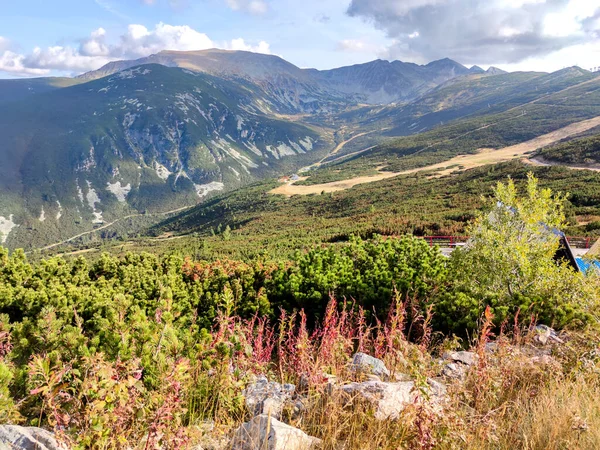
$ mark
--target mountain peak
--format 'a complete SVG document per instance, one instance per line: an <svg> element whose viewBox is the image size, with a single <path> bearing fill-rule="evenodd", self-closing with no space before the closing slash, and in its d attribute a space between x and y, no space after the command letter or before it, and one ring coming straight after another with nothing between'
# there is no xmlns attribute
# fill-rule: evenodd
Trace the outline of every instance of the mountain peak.
<svg viewBox="0 0 600 450"><path fill-rule="evenodd" d="M476 65L475 65L468 69L470 73L478 74L485 73L484 69Z"/></svg>
<svg viewBox="0 0 600 450"><path fill-rule="evenodd" d="M497 75L506 74L507 72L503 70L493 66L490 66L486 72L487 74L492 75Z"/></svg>

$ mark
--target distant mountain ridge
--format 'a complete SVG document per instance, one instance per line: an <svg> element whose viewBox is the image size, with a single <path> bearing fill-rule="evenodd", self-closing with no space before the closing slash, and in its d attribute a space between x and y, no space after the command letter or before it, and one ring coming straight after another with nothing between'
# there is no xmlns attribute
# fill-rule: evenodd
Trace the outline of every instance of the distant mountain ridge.
<svg viewBox="0 0 600 450"><path fill-rule="evenodd" d="M155 64L131 68L103 78L74 86L33 95L17 103L0 104L0 245L10 233L11 239L36 244L74 234L130 214L171 210L203 200L210 193L243 185L266 176L276 176L292 164L299 165L312 160L309 154L333 146L312 128L271 115L267 105L276 101L255 91L252 85L217 78L207 74Z"/></svg>
<svg viewBox="0 0 600 450"><path fill-rule="evenodd" d="M103 77L134 66L154 63L172 67L178 67L222 77L245 79L260 86L272 95L275 94L290 111L305 112L328 112L347 101L371 104L386 104L411 101L450 79L475 73L494 75L503 72L498 69L492 72L472 70L448 58L421 65L399 61L392 62L381 60L328 70L301 69L277 56L238 51L212 49L192 52L164 51L144 58L112 62L97 70L80 75L78 79L91 80Z"/></svg>

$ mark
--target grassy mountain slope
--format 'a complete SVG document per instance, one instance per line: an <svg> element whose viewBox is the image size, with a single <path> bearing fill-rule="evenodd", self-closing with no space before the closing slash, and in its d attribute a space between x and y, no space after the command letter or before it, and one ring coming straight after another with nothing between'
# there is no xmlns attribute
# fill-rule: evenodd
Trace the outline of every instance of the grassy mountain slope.
<svg viewBox="0 0 600 450"><path fill-rule="evenodd" d="M309 108L310 99L331 105L340 99L314 83L315 72L302 70L276 57L240 52L164 52L154 57L165 65L151 64L135 67L86 83L86 76L77 79L81 84L26 96L9 104L0 104L0 226L1 240L11 247L24 246L32 248L56 242L124 217L152 214L138 221L146 225L155 214L193 205L215 191L236 188L259 179L288 173L318 160L338 144L338 150L325 159L326 167L313 174L306 184L343 179L384 166L391 170L409 169L443 161L459 154L476 152L480 148L497 148L522 142L577 121L600 115L600 78L574 67L551 74L529 73L488 75L472 71L462 74L461 66L447 59L424 66L383 63L409 72L431 71L429 81L442 84L408 105L351 108L343 114L322 115L324 109L315 106L311 114L287 116L281 113ZM361 71L365 87L371 78L375 87L383 80L375 64L351 70L344 76L351 77L354 70ZM131 62L117 62L95 75L109 73ZM220 71L219 77L206 73ZM462 75L448 80L449 74ZM167 65L184 65L184 69Z"/></svg>
<svg viewBox="0 0 600 450"><path fill-rule="evenodd" d="M330 117L326 123L332 126L343 124L347 127L346 136L367 132L368 134L355 140L344 148L343 153L351 153L388 142L394 137L416 135L455 123L463 123L465 119L490 116L492 119L500 113L512 110L518 114L523 112L517 107L533 103L552 106L571 102L570 90L587 82L593 83L597 75L575 67L565 69L549 74L533 72L520 72L490 76L478 74L464 76L453 79L430 91L408 104L400 105L355 108ZM569 115L570 111L564 111L565 116ZM564 90L565 96L559 96Z"/></svg>
<svg viewBox="0 0 600 450"><path fill-rule="evenodd" d="M596 134L595 136L577 139L543 149L536 154L544 160L553 161L564 164L579 165L596 165L600 164L600 135Z"/></svg>
<svg viewBox="0 0 600 450"><path fill-rule="evenodd" d="M46 78L12 79L0 79L0 104L14 102L28 97L35 94L47 92L62 88L79 84L83 81L75 78L68 78L48 77Z"/></svg>
<svg viewBox="0 0 600 450"><path fill-rule="evenodd" d="M383 165L393 170L404 170L444 161L459 154L473 153L482 148L499 148L523 142L573 123L600 115L600 78L584 76L582 83L579 77L563 79L559 75L558 86L553 85L555 92L539 96L524 104L519 100L515 107L511 102L518 100L509 100L509 108L502 113L469 116L426 132L389 140L385 143L367 151L351 155L330 165L328 170L337 172L338 179L343 179L345 171L354 173L361 168L372 168ZM394 131L385 131L388 135Z"/></svg>
<svg viewBox="0 0 600 450"><path fill-rule="evenodd" d="M600 236L599 230L586 224L600 220L600 173L570 170L562 167L533 167L515 161L494 166L480 167L455 175L431 179L422 175L401 176L383 181L355 186L351 189L330 194L286 197L267 193L279 183L273 181L265 181L221 195L152 227L147 235L132 239L119 239L126 230L115 229L111 236L115 239L102 242L96 235L53 250L53 252L68 252L83 248L97 248L115 253L133 250L142 250L161 253L177 250L206 259L233 258L250 259L267 255L270 259L289 258L295 251L326 243L345 242L351 234L367 237L375 233L386 235L413 233L417 235L463 235L467 225L485 205L482 197L491 194L493 185L509 176L517 180L525 179L527 172L533 170L543 186L572 194L567 212L571 226L566 231L571 235Z"/></svg>
<svg viewBox="0 0 600 450"><path fill-rule="evenodd" d="M268 99L256 95L251 86L157 64L128 70L103 79L31 97L26 101L0 108L0 134L3 138L0 150L0 216L19 225L13 229L7 241L10 246L35 246L91 228L93 224L99 224L133 212L167 210L196 203L210 192L241 185L259 177L274 174L312 159L311 153L329 145L314 128L265 115L260 108Z"/></svg>
<svg viewBox="0 0 600 450"><path fill-rule="evenodd" d="M278 107L285 112L303 112L318 113L338 111L355 102L374 104L409 101L451 79L472 73L469 69L447 58L424 65L420 65L398 61L389 62L380 60L329 70L301 69L277 56L238 51L211 49L200 51L164 51L138 60L112 62L96 71L84 74L80 77L87 80L99 78L136 65L156 63L172 67L178 67L233 79L244 79L255 83L271 96L278 99Z"/></svg>

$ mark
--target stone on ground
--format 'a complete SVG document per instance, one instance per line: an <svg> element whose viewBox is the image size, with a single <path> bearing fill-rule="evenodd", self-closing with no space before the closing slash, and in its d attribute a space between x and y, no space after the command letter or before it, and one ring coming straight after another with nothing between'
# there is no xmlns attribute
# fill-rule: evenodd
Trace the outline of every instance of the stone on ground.
<svg viewBox="0 0 600 450"><path fill-rule="evenodd" d="M411 381L407 382L388 383L384 382L369 381L360 383L354 382L341 387L342 391L350 395L359 397L367 401L373 405L375 409L375 417L377 420L396 419L409 403L414 402L417 395L414 391L415 384Z"/></svg>
<svg viewBox="0 0 600 450"><path fill-rule="evenodd" d="M236 430L230 448L233 450L308 450L318 445L321 441L318 439L310 436L298 429L283 423L265 414L262 414L255 417L250 421L245 423Z"/></svg>
<svg viewBox="0 0 600 450"><path fill-rule="evenodd" d="M65 450L66 447L58 443L53 434L43 429L34 427L25 427L14 425L0 425L0 450L13 450L17 449L26 450Z"/></svg>
<svg viewBox="0 0 600 450"><path fill-rule="evenodd" d="M444 352L443 359L452 361L464 364L468 366L471 366L477 363L479 358L477 354L473 352L464 351L460 351L456 352Z"/></svg>
<svg viewBox="0 0 600 450"><path fill-rule="evenodd" d="M359 352L354 355L351 365L351 369L356 372L362 372L362 373L374 375L384 380L388 380L390 377L390 372L385 365L383 361L364 353Z"/></svg>
<svg viewBox="0 0 600 450"><path fill-rule="evenodd" d="M270 415L276 418L280 418L286 402L290 401L295 391L295 386L291 384L282 384L274 382L269 382L265 376L260 376L256 382L248 386L244 391L245 403L250 413L254 416L262 414Z"/></svg>

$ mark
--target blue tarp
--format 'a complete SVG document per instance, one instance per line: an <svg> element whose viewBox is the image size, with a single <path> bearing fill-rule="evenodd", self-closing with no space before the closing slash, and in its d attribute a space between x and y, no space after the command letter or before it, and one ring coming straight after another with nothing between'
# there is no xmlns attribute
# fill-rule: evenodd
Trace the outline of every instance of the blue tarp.
<svg viewBox="0 0 600 450"><path fill-rule="evenodd" d="M576 258L577 263L583 273L587 273L590 270L596 269L596 270L600 271L600 261L597 261L585 260L581 258Z"/></svg>

